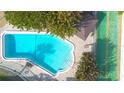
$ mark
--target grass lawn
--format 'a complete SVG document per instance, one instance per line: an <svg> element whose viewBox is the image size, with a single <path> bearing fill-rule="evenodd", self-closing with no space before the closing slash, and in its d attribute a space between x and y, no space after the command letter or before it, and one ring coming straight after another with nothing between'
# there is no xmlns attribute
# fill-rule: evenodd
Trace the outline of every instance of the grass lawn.
<svg viewBox="0 0 124 93"><path fill-rule="evenodd" d="M0 68L0 81L22 81L22 79L18 76L9 71L7 71L3 69Z"/></svg>
<svg viewBox="0 0 124 93"><path fill-rule="evenodd" d="M5 74L8 74L4 71L0 69L0 81L5 80L6 80L7 75Z"/></svg>
<svg viewBox="0 0 124 93"><path fill-rule="evenodd" d="M118 22L118 13L116 12L98 12L98 19L97 34L97 38L96 59L97 63L96 61L98 67L100 71L100 75L99 80L117 80L116 75L117 58L117 40L118 28L117 30Z"/></svg>

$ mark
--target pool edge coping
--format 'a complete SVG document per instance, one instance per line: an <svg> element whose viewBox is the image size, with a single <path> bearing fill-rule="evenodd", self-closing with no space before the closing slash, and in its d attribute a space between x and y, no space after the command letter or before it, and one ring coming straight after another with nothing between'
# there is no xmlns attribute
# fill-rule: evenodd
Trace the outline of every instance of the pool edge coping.
<svg viewBox="0 0 124 93"><path fill-rule="evenodd" d="M56 37L68 43L70 44L68 45L72 45L71 56L72 56L72 60L71 64L67 65L69 66L63 70L59 70L55 75L53 74L45 68L38 65L30 62L30 59L22 58L4 58L3 55L3 35L7 33L12 34L21 34L19 33L26 34L49 34L51 33L43 32L39 32L41 33L35 32L28 32L24 31L18 32L20 31L13 31L15 32L11 31L11 33L8 29L7 32L5 29L0 35L2 37L1 40L1 53L0 51L2 60L9 61L14 61L15 62L21 60L19 61L23 60L28 62L34 65L43 70L43 71L51 76L55 77L56 79L57 75L58 77L60 73L61 74L67 72L71 69L72 69L73 66L75 62L75 52L74 54L75 50L75 46L71 41L67 39L63 39L57 36L54 37Z"/></svg>

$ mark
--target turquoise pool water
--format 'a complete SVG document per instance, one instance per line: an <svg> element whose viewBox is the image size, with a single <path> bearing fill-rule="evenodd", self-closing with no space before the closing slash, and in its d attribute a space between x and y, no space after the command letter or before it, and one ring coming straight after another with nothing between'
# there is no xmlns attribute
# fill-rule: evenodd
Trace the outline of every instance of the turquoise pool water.
<svg viewBox="0 0 124 93"><path fill-rule="evenodd" d="M3 57L6 59L10 59L23 58L27 59L32 63L42 68L50 73L50 74L55 75L60 71L64 71L66 69L72 64L73 60L72 52L73 50L73 45L69 42L63 40L54 36L47 34L3 34Z"/></svg>

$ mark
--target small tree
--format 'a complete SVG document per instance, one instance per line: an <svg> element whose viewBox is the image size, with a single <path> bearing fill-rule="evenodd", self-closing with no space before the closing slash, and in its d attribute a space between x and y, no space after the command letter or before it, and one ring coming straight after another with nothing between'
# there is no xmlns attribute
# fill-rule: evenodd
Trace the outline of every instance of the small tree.
<svg viewBox="0 0 124 93"><path fill-rule="evenodd" d="M33 67L33 64L32 64L28 62L27 61L26 66L30 68Z"/></svg>
<svg viewBox="0 0 124 93"><path fill-rule="evenodd" d="M76 72L76 76L75 74L77 80L91 81L93 81L97 79L99 74L99 73L94 60L91 54L92 53L84 53L81 58Z"/></svg>
<svg viewBox="0 0 124 93"><path fill-rule="evenodd" d="M71 36L77 31L76 24L79 22L80 18L80 12L73 11L67 12L69 11L43 11L31 12L23 11L25 12L21 11L23 12L18 11L20 12L5 12L5 16L7 21L14 26L18 27L17 28L30 30L35 29L39 32L44 31L42 30L47 29L47 32L51 33L51 34L59 36L63 38L65 38L67 36Z"/></svg>

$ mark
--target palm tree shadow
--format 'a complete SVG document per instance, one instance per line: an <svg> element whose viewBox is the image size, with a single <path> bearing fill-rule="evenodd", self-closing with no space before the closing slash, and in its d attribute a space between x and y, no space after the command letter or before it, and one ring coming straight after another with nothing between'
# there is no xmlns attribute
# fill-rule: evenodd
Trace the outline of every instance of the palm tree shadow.
<svg viewBox="0 0 124 93"><path fill-rule="evenodd" d="M43 44L39 44L36 48L36 49L33 54L34 54L35 58L34 56L33 62L37 65L39 65L41 68L45 69L44 68L46 69L47 67L47 70L53 73L57 73L56 70L46 63L46 58L48 63L48 56L54 55L53 54L57 51L55 50L53 45L49 43L41 43ZM50 58L51 60L51 57ZM42 67L41 66L42 64Z"/></svg>
<svg viewBox="0 0 124 93"><path fill-rule="evenodd" d="M109 42L107 43L106 43L106 39L97 39L96 50L96 60L97 66L100 72L100 78L99 76L98 80L106 80L105 77L106 72L108 76L107 80L112 80L116 78L116 68L117 56L116 58L117 50L117 45L112 42L111 40L107 40ZM105 71L106 69L107 66L107 72Z"/></svg>
<svg viewBox="0 0 124 93"><path fill-rule="evenodd" d="M35 60L36 59L40 61L44 62L45 58L49 55L51 55L55 53L55 50L53 45L51 44L44 43L39 45L36 47L35 53L34 51L35 56Z"/></svg>
<svg viewBox="0 0 124 93"><path fill-rule="evenodd" d="M51 54L55 53L55 49L54 49L53 45L48 43L47 45L47 43L43 43L43 44L38 45L35 51L36 51L36 56L41 56L43 59L47 54ZM34 54L35 54L35 53L34 52Z"/></svg>

